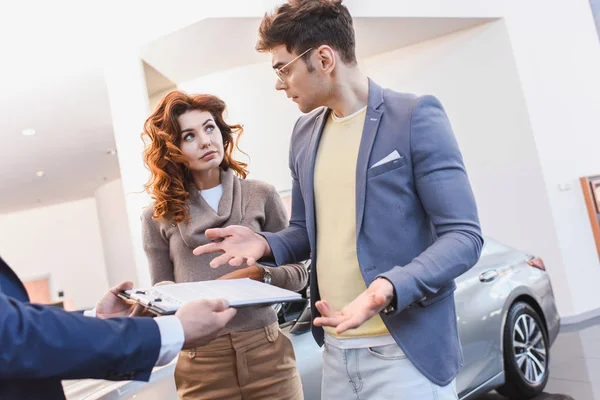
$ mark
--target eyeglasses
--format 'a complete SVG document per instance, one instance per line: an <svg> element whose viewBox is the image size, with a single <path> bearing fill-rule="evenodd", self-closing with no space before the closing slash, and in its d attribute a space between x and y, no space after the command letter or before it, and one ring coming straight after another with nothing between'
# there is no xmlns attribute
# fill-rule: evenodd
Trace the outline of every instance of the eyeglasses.
<svg viewBox="0 0 600 400"><path fill-rule="evenodd" d="M313 49L314 48L309 48L309 49L305 51L301 54L283 66L278 68L275 68L274 70L278 78L281 82L285 82L285 78L287 74L287 71L285 71L286 68L290 66L290 65Z"/></svg>

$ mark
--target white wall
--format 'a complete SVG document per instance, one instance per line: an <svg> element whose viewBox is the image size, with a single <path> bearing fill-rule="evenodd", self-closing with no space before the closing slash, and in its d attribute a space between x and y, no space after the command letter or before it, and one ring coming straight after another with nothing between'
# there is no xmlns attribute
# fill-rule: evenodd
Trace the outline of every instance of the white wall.
<svg viewBox="0 0 600 400"><path fill-rule="evenodd" d="M174 90L178 89L177 88L174 84L174 86L160 91L152 94L149 97L149 106L152 113L156 108L158 104L162 99L164 97L173 90Z"/></svg>
<svg viewBox="0 0 600 400"><path fill-rule="evenodd" d="M421 0L417 1L411 0L372 0L368 1L360 0L345 0L344 3L348 8L354 17L393 17L397 16L406 17L430 17L434 18L438 17L477 18L493 18L505 15L505 4L514 0L489 0L485 1L477 0Z"/></svg>
<svg viewBox="0 0 600 400"><path fill-rule="evenodd" d="M569 313L573 311L563 269L548 198L520 83L504 22L501 20L364 60L365 71L379 84L399 91L436 95L445 107L460 145L476 198L484 234L511 246L541 255L545 260L559 296L559 305L561 313Z"/></svg>
<svg viewBox="0 0 600 400"><path fill-rule="evenodd" d="M137 273L131 237L128 222L125 199L122 185L122 181L119 179L107 183L97 189L95 195L100 232L102 240L103 250L109 287L114 286L125 280L129 280L134 282L134 284L138 284Z"/></svg>
<svg viewBox="0 0 600 400"><path fill-rule="evenodd" d="M507 12L506 21L541 163L557 235L573 303L574 314L600 308L600 298L597 294L597 284L600 280L600 266L578 178L585 175L594 175L600 173L600 96L600 46L588 0L518 2L513 0ZM571 190L561 191L558 185L567 185ZM539 12L544 9L544 17L539 19Z"/></svg>
<svg viewBox="0 0 600 400"><path fill-rule="evenodd" d="M72 300L75 307L80 308L94 306L96 302L107 290L108 286L95 200L92 198L83 200L40 208L10 214L0 215L0 253L7 263L14 269L21 279L26 280L50 273L53 300L58 300L57 291L64 290L65 299Z"/></svg>
<svg viewBox="0 0 600 400"><path fill-rule="evenodd" d="M250 156L250 178L265 180L272 184L279 190L291 189L291 180L288 165L288 151L289 141L294 124L301 114L295 103L291 102L284 94L275 90L276 77L269 63L263 63L225 71L204 76L196 80L179 84L179 88L189 93L207 93L217 95L225 101L228 107L228 116L225 120L230 123L241 123L244 127L244 133L240 142L240 149ZM248 161L247 157L239 153L236 158L242 161ZM267 54L264 61L270 60Z"/></svg>

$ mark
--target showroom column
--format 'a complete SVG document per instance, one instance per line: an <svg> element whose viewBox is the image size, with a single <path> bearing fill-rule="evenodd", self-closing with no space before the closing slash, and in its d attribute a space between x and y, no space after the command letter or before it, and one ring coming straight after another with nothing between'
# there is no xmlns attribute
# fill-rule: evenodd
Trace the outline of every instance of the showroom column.
<svg viewBox="0 0 600 400"><path fill-rule="evenodd" d="M147 260L142 246L141 223L140 217L143 209L150 203L150 196L144 192L144 184L148 181L149 174L144 166L142 157L144 145L140 137L144 122L149 115L150 109L145 77L142 61L135 49L124 48L112 53L105 65L105 78L110 105L115 139L127 212L127 222L130 231L138 283L142 286L150 286L150 277Z"/></svg>

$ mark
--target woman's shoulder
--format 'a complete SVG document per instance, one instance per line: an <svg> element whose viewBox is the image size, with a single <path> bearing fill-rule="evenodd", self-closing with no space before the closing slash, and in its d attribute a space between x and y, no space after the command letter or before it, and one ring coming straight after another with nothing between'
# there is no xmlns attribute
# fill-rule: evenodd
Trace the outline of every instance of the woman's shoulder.
<svg viewBox="0 0 600 400"><path fill-rule="evenodd" d="M142 212L142 216L147 219L152 219L154 212L155 202L153 201L145 207Z"/></svg>
<svg viewBox="0 0 600 400"><path fill-rule="evenodd" d="M241 185L245 190L245 191L251 195L258 195L265 196L272 195L278 193L274 186L266 182L260 180L252 179L240 179Z"/></svg>
<svg viewBox="0 0 600 400"><path fill-rule="evenodd" d="M144 220L149 223L157 225L157 226L161 224L161 222L166 222L162 218L158 220L154 218L154 213L155 203L153 200L148 206L143 209L141 217L144 223Z"/></svg>

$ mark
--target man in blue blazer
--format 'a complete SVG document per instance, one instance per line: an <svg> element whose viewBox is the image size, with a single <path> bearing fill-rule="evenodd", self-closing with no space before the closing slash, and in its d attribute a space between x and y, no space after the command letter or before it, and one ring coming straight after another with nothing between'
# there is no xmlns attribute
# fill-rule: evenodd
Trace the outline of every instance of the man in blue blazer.
<svg viewBox="0 0 600 400"><path fill-rule="evenodd" d="M183 347L194 347L209 343L235 314L235 309L227 309L227 304L220 300L189 303L180 309L175 316L152 318L121 318L103 319L109 316L130 316L136 308L116 296L119 290L131 288L131 282L127 282L114 288L101 299L95 309L98 318L91 318L75 312L70 313L56 307L31 304L22 283L10 267L0 258L0 399L65 399L60 380L88 378L116 380L148 380L152 369L156 365L163 365L171 361Z"/></svg>
<svg viewBox="0 0 600 400"><path fill-rule="evenodd" d="M292 213L289 228L277 233L255 233L246 228L234 226L206 231L207 237L224 239L195 249L196 254L219 251L211 266L272 261L278 265L311 258L311 305L314 318L313 334L319 345L325 344L322 395L324 399L347 398L374 399L456 399L455 378L463 361L458 334L453 292L457 289L453 280L477 263L483 244L475 201L456 140L447 117L439 101L433 96L417 96L382 88L360 72L357 65L352 17L339 0L288 0L264 18L259 29L258 50L271 52L274 71L277 75L276 89L285 92L305 114L296 122L291 139L289 164L292 177Z"/></svg>

